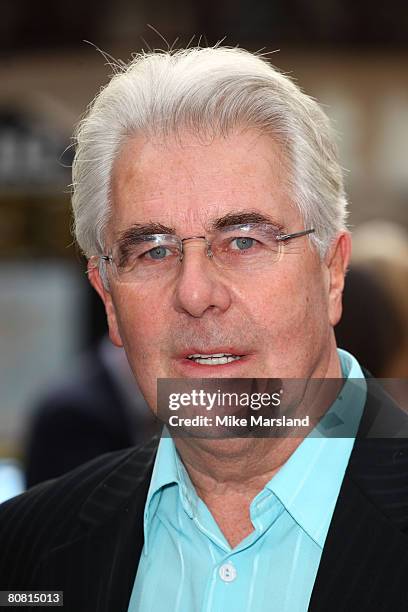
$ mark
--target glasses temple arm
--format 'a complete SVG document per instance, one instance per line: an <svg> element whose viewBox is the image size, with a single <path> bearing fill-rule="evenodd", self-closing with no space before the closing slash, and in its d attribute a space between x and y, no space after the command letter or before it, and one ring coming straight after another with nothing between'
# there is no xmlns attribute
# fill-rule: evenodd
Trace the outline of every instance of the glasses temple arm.
<svg viewBox="0 0 408 612"><path fill-rule="evenodd" d="M307 235L315 232L314 228L306 230L304 230L299 232L288 234L282 234L277 236L276 239L279 241L287 241L287 240Z"/></svg>

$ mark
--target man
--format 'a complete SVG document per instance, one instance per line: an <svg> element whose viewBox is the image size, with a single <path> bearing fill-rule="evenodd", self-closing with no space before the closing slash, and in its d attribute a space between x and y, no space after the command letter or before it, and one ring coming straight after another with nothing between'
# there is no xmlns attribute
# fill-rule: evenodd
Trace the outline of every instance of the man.
<svg viewBox="0 0 408 612"><path fill-rule="evenodd" d="M134 379L123 349L119 349L112 344L106 335L98 344L81 357L76 367L66 376L52 385L34 407L28 430L24 465L27 488L44 481L64 474L76 467L100 455L139 444L153 433L155 426L152 414L146 405Z"/></svg>
<svg viewBox="0 0 408 612"><path fill-rule="evenodd" d="M105 303L112 343L123 348L149 406L157 412L157 379L317 379L346 381L321 423L330 414L328 427L345 424L347 433L334 437L169 437L154 440L138 449L106 455L5 505L1 511L2 589L63 590L65 609L75 612L196 611L407 610L408 596L405 574L408 564L405 530L407 523L407 447L405 440L366 439L368 433L382 431L384 417L396 436L406 429L406 419L378 387L371 391L355 358L336 349L333 329L341 315L341 295L350 252L350 238L345 226L346 205L341 172L327 119L317 104L263 60L242 50L217 48L139 55L99 94L78 130L73 201L77 240L89 259L89 279Z"/></svg>

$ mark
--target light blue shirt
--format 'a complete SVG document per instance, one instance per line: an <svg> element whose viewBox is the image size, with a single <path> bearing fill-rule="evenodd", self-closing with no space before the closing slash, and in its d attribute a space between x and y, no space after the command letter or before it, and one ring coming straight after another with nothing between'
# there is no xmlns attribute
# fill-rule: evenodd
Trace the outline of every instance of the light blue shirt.
<svg viewBox="0 0 408 612"><path fill-rule="evenodd" d="M250 516L254 530L235 547L231 548L204 502L199 498L170 437L161 438L145 507L144 524L145 543L127 612L262 612L267 609L282 612L303 612L307 610L324 544L366 399L366 383L358 362L347 352L339 350L345 383L338 397L320 424L299 446L279 471L253 500L250 506Z"/></svg>

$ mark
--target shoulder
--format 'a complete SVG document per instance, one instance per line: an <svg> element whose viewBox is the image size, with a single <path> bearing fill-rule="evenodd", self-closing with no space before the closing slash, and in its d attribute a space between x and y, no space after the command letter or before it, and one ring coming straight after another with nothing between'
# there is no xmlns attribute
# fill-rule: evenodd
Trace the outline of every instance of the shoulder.
<svg viewBox="0 0 408 612"><path fill-rule="evenodd" d="M407 440L408 436L408 413L398 405L396 398L407 397L408 391L407 383L398 379L375 379L366 370L364 373L367 386L367 395L365 408L359 430L359 437L375 439L396 439Z"/></svg>
<svg viewBox="0 0 408 612"><path fill-rule="evenodd" d="M391 385L386 389L382 382L367 376L367 398L365 408L348 466L347 474L364 495L365 499L371 502L381 514L396 525L400 531L408 532L408 414L395 403L393 384L399 382L390 380Z"/></svg>
<svg viewBox="0 0 408 612"><path fill-rule="evenodd" d="M63 545L81 536L84 531L84 525L95 516L102 521L104 512L113 512L128 495L137 494L138 486L150 477L149 466L151 466L157 445L156 436L147 444L103 455L79 467L59 478L42 483L0 505L0 575L3 588L8 581L2 577L9 576L13 565L25 565L32 569L41 558L51 550Z"/></svg>

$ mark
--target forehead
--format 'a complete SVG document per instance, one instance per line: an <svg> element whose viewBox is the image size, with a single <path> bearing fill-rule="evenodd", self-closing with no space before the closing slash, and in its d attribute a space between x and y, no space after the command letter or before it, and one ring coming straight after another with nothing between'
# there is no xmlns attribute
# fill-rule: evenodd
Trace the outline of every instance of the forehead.
<svg viewBox="0 0 408 612"><path fill-rule="evenodd" d="M149 140L134 136L126 142L115 162L112 177L112 207L111 230L115 233L125 229L134 223L158 222L173 227L180 232L203 230L215 219L237 211L251 210L270 216L285 227L299 222L299 214L291 202L288 185L290 177L287 160L280 146L269 136L261 136L255 132L247 131L204 142L195 136L184 134L181 138L169 137L164 140Z"/></svg>

